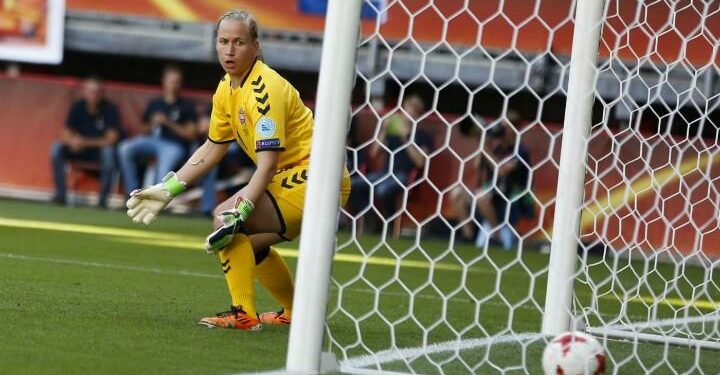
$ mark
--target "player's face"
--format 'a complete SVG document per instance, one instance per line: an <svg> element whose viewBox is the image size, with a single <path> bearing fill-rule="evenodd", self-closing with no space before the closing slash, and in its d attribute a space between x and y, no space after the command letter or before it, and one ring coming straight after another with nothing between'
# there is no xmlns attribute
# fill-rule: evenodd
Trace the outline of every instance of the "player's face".
<svg viewBox="0 0 720 375"><path fill-rule="evenodd" d="M259 44L257 40L253 40L250 34L250 29L246 23L238 20L226 19L221 22L218 29L218 34L216 42L216 48L219 61L224 70L232 76L241 77L247 72L257 55Z"/></svg>

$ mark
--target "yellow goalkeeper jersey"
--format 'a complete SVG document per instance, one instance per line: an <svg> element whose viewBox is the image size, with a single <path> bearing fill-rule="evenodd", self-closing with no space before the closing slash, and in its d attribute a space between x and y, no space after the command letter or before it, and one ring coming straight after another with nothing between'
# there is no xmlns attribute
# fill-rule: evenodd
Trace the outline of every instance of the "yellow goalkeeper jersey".
<svg viewBox="0 0 720 375"><path fill-rule="evenodd" d="M268 150L279 151L278 170L308 163L312 137L313 123L312 113L300 99L298 91L285 79L261 61L256 60L250 68L250 72L236 89L232 89L230 76L226 74L220 82L214 95L208 138L215 143L237 142L245 153L256 163L256 153Z"/></svg>

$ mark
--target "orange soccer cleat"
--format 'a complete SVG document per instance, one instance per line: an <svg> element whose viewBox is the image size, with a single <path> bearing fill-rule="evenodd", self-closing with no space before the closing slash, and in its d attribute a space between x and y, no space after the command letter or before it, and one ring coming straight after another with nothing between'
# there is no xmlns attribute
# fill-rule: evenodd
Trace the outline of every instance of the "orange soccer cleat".
<svg viewBox="0 0 720 375"><path fill-rule="evenodd" d="M279 311L273 312L268 312L260 314L259 318L260 322L264 324L275 325L290 325L291 320L288 316L284 314L284 309L281 308Z"/></svg>
<svg viewBox="0 0 720 375"><path fill-rule="evenodd" d="M198 323L199 325L203 325L210 328L231 328L244 330L257 331L261 330L262 326L261 322L258 318L249 316L241 307L236 307L232 306L230 310L216 314L216 316L201 319Z"/></svg>

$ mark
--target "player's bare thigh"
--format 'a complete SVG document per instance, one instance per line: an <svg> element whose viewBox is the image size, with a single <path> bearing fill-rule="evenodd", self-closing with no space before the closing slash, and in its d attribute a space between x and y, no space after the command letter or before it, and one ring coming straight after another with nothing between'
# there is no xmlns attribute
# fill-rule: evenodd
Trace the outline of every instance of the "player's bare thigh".
<svg viewBox="0 0 720 375"><path fill-rule="evenodd" d="M253 213L247 221L243 225L248 234L261 233L279 233L282 228L280 219L273 203L267 192L265 192L258 202L254 202L254 208ZM245 195L245 187L228 199L218 205L214 212L214 225L216 229L222 225L217 216L222 212L233 209L238 198Z"/></svg>
<svg viewBox="0 0 720 375"><path fill-rule="evenodd" d="M272 246L278 243L285 241L279 234L275 233L257 233L249 236L251 244L253 249L256 253L261 250L267 247Z"/></svg>

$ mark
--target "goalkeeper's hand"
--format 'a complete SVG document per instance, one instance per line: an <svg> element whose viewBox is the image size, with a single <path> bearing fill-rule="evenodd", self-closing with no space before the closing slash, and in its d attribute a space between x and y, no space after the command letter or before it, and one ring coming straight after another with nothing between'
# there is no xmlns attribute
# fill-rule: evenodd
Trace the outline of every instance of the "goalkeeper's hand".
<svg viewBox="0 0 720 375"><path fill-rule="evenodd" d="M174 172L169 172L163 179L161 183L143 189L139 189L132 192L126 204L128 216L136 223L142 223L147 225L156 219L162 209L176 196L183 192L186 188L186 183L179 180Z"/></svg>
<svg viewBox="0 0 720 375"><path fill-rule="evenodd" d="M212 254L225 248L232 240L235 233L239 232L246 233L243 224L249 217L254 209L254 205L250 200L240 197L237 201L236 208L221 212L218 216L223 225L206 237L205 249L208 254Z"/></svg>

